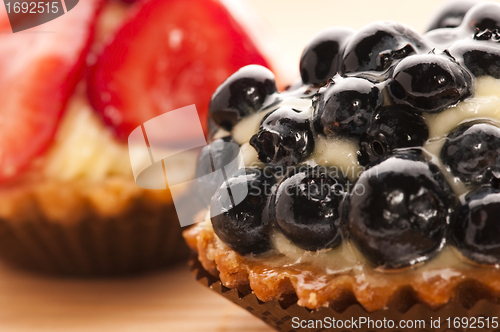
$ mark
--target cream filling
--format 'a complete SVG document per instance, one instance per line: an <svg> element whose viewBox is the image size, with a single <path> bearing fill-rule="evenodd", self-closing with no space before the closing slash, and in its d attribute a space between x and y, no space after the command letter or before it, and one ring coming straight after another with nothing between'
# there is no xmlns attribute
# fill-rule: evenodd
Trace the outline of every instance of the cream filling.
<svg viewBox="0 0 500 332"><path fill-rule="evenodd" d="M128 145L117 140L111 131L88 104L85 99L77 95L71 101L61 122L53 144L41 163L42 167L42 173L45 178L64 181L81 180L98 183L109 177L119 177L132 180L134 179L132 171ZM168 174L174 179L175 184L193 180L195 171L197 154L194 150L169 157L168 168ZM145 158L140 162L147 165L151 164L148 153L140 155Z"/></svg>
<svg viewBox="0 0 500 332"><path fill-rule="evenodd" d="M82 98L77 97L72 99L62 120L52 146L45 157L42 172L45 177L65 181L80 179L84 179L95 182L101 181L107 177L114 175L132 178L132 173L127 145L117 141L111 131L104 125L95 112Z"/></svg>
<svg viewBox="0 0 500 332"><path fill-rule="evenodd" d="M442 170L455 193L459 195L465 192L467 188L459 179L455 177L443 166L439 157L440 151L448 134L461 123L478 119L485 119L500 123L500 80L489 77L482 77L477 80L474 97L466 100L448 108L442 112L434 114L424 114L424 118L429 130L429 140L424 144L424 148L433 156L435 162Z"/></svg>
<svg viewBox="0 0 500 332"><path fill-rule="evenodd" d="M424 114L424 118L429 129L429 140L424 144L424 148L430 153L432 158L444 172L456 193L461 194L466 190L465 186L457 179L452 176L441 164L438 156L445 139L449 132L462 122L477 119L487 119L500 122L500 80L489 77L485 77L477 79L474 97L450 107L444 111L436 114ZM365 259L349 241L343 241L343 244L335 248L313 252L302 250L286 239L284 235L276 231L271 236L272 243L278 254L273 259L265 258L271 265L280 266L292 265L306 262L323 269L328 273L335 274L350 272L368 281L373 277L373 281L381 282L375 275L382 273L392 275L387 271L379 271L372 269ZM353 140L339 139L325 139L321 138L316 141L315 149L306 163L316 163L322 165L336 166L351 180L356 180L362 168L357 161L357 142ZM445 246L442 251L425 263L400 271L395 275L418 274L419 278L430 278L438 274L445 279L460 274L455 270L464 269L469 269L475 266L465 259L450 246ZM255 150L247 143L250 137L258 131L260 121L266 113L259 113L243 122L233 130L233 136L238 137L237 142L244 142L242 149L244 155L252 155L244 160L256 160ZM306 112L311 110L311 105L306 105L302 100L294 106Z"/></svg>

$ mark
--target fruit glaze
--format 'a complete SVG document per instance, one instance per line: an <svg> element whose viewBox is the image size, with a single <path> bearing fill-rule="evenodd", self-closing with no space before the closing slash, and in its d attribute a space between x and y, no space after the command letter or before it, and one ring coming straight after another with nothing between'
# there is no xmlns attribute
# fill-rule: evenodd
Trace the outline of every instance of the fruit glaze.
<svg viewBox="0 0 500 332"><path fill-rule="evenodd" d="M369 311L385 308L402 296L436 309L469 289L476 295L498 300L500 292L500 60L500 4L459 2L442 9L434 18L425 34L421 35L405 25L392 22L375 22L357 31L337 26L321 32L306 46L300 61L301 80L279 94L270 70L257 66L247 66L235 73L217 89L210 103L211 143L200 155L200 160L206 158L210 149L216 166L234 158L234 150L220 148L224 142L236 142L243 152L246 176L233 176L215 193L210 204L212 209L226 206L225 188L246 185L250 194L239 204L187 231L185 236L206 269L219 276L225 287L244 289L249 286L261 301L283 298L286 294L295 293L299 304L312 309L324 306L342 307L358 302Z"/></svg>

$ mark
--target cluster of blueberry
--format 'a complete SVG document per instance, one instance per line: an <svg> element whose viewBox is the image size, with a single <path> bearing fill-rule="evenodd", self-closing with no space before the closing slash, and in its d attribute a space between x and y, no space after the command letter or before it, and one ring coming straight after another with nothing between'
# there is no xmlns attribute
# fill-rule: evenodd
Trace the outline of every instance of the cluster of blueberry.
<svg viewBox="0 0 500 332"><path fill-rule="evenodd" d="M450 240L467 257L481 263L500 264L500 223L495 219L500 211L500 127L492 121L469 122L455 129L447 138L439 156L446 169L472 189L460 201L450 188L442 172L422 147L430 135L422 114L439 112L473 95L475 78L484 75L500 78L500 5L491 3L477 4L463 1L449 5L436 15L426 34L420 35L407 26L391 22L373 23L358 31L342 28L331 28L318 35L304 50L300 64L301 82L278 94L273 74L261 66L248 66L238 71L216 90L210 105L211 128L222 128L230 132L241 119L254 113L267 111L258 131L249 141L266 169L247 168L245 181L237 176L229 179L222 187L247 186L249 194L243 202L211 219L215 233L229 246L242 254L260 254L271 250L270 233L277 230L299 247L311 251L335 247L345 239L350 239L370 262L381 268L399 268L430 259ZM313 153L318 136L326 140L339 137L359 142L358 162L367 168L348 191L348 180L307 159ZM306 112L279 105L286 98L312 98L312 109ZM213 209L228 206L227 197L217 191L211 202ZM275 168L299 165L281 178L272 172ZM229 151L215 148L221 161L227 159ZM211 141L212 146L233 140L229 136Z"/></svg>

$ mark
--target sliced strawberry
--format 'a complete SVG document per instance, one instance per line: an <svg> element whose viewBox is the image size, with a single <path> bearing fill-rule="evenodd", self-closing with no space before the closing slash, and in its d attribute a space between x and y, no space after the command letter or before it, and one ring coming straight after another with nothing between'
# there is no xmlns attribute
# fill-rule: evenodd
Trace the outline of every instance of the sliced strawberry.
<svg viewBox="0 0 500 332"><path fill-rule="evenodd" d="M86 54L92 34L92 29L101 0L83 0L69 13L47 23L20 33L12 33L9 27L5 7L0 5L0 76L0 98L1 102L0 113L0 182L11 178L25 168L33 158L41 154L49 146L57 128L58 123L69 97L74 89L84 67Z"/></svg>
<svg viewBox="0 0 500 332"><path fill-rule="evenodd" d="M244 65L253 64L267 65L266 61L245 31L218 0L152 0L138 4L137 11L126 22L117 33L114 39L105 49L90 72L88 82L90 103L116 131L117 136L125 140L133 129L156 116L178 108L193 104L197 107L202 123L206 123L209 101L213 92L227 77Z"/></svg>

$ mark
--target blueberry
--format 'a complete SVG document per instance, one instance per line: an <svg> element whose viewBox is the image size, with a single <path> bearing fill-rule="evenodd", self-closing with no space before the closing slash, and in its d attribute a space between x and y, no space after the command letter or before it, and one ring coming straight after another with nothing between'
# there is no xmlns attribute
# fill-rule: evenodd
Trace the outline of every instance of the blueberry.
<svg viewBox="0 0 500 332"><path fill-rule="evenodd" d="M491 30L487 29L485 30L481 30L477 29L473 37L474 40L486 41L490 40L498 43L500 40L500 33L498 29Z"/></svg>
<svg viewBox="0 0 500 332"><path fill-rule="evenodd" d="M469 193L461 199L461 203L455 218L451 226L451 233L456 247L464 256L475 262L485 264L500 264L500 224L498 217L500 214L500 190L486 186L487 187L481 187Z"/></svg>
<svg viewBox="0 0 500 332"><path fill-rule="evenodd" d="M498 34L489 30L485 30L485 31L475 34L475 40L465 40L454 43L448 50L450 54L458 60L462 65L464 67L468 69L470 73L476 77L487 75L496 78L500 78L500 44L495 40L498 36Z"/></svg>
<svg viewBox="0 0 500 332"><path fill-rule="evenodd" d="M424 37L428 43L436 47L441 49L445 49L457 41L465 38L470 37L470 33L460 28L440 28L442 29L437 29L429 31L430 32L425 33Z"/></svg>
<svg viewBox="0 0 500 332"><path fill-rule="evenodd" d="M415 53L422 52L426 52L430 49L420 35L409 27L398 23L387 21L382 22L377 22L367 25L356 33L347 44L344 52L343 61L343 73L359 72L364 71L383 71L387 69L398 60Z"/></svg>
<svg viewBox="0 0 500 332"><path fill-rule="evenodd" d="M353 188L349 199L348 226L352 240L363 255L377 267L390 269L408 266L428 259L440 250L445 242L445 232L447 228L449 216L449 207L452 197L451 192L438 168L422 158L422 154L414 151L406 151L388 158L363 172Z"/></svg>
<svg viewBox="0 0 500 332"><path fill-rule="evenodd" d="M422 146L428 138L429 134L428 129L422 117L418 114L414 113L411 107L402 105L395 106L384 106L375 116L373 122L366 132L361 137L359 145L361 150L358 155L358 159L361 165L366 165L387 156L395 149Z"/></svg>
<svg viewBox="0 0 500 332"><path fill-rule="evenodd" d="M328 78L333 77L339 70L340 62L345 45L349 38L355 31L351 29L343 27L332 27L321 32L311 40L303 51L300 62L300 72L302 80L304 84L322 85L326 84Z"/></svg>
<svg viewBox="0 0 500 332"><path fill-rule="evenodd" d="M230 167L230 162L237 158L239 151L239 147L230 136L217 139L213 141L208 145L203 148L198 156L198 158L195 175L198 180L198 196L202 202L207 206L210 204L211 198L224 181L224 177L228 177L237 171L237 167ZM216 171L221 169L226 166L224 173Z"/></svg>
<svg viewBox="0 0 500 332"><path fill-rule="evenodd" d="M472 33L478 30L482 31L487 29L491 30L500 29L500 4L495 3L491 2L486 2L482 3L479 3L472 7L467 13L464 17L462 22L461 27L465 30L472 32Z"/></svg>
<svg viewBox="0 0 500 332"><path fill-rule="evenodd" d="M292 108L282 107L268 114L262 121L258 132L252 136L249 143L255 148L258 153L259 160L274 167L289 166L294 165L308 157L314 149L314 141L310 126L309 117L305 114Z"/></svg>
<svg viewBox="0 0 500 332"><path fill-rule="evenodd" d="M280 183L276 192L274 210L276 224L283 234L298 247L311 251L334 247L341 243L342 238L340 205L346 195L347 183L344 179L336 177L336 173L323 166L312 167L303 166L288 176Z"/></svg>
<svg viewBox="0 0 500 332"><path fill-rule="evenodd" d="M373 114L381 105L383 101L382 91L377 88L377 86L365 79L352 77L344 78L336 76L328 85L320 90L314 102L313 122L315 130L328 136L341 135L351 137L360 136L369 126Z"/></svg>
<svg viewBox="0 0 500 332"><path fill-rule="evenodd" d="M448 106L455 104L461 100L471 95L472 87L472 79L469 73L450 57L443 55L428 54L424 55L415 55L404 59L395 67L391 82L389 84L389 92L395 104L404 104L409 105L419 111L438 112L443 110Z"/></svg>
<svg viewBox="0 0 500 332"><path fill-rule="evenodd" d="M497 182L500 178L500 128L490 123L481 123L473 122L464 124L458 127L452 132L448 136L441 150L440 156L445 166L450 170L453 175L457 177L466 184L479 184L493 182Z"/></svg>
<svg viewBox="0 0 500 332"><path fill-rule="evenodd" d="M269 232L271 225L268 213L266 207L268 203L268 197L274 184L274 177L267 174L263 170L247 168L244 173L236 175L228 179L226 183L222 185L216 193L212 200L211 207L211 211L220 211L223 213L211 217L211 220L215 234L225 243L234 250L242 254L258 254L263 253L271 249L271 245L269 236ZM241 202L233 205L234 197L247 190L248 193ZM229 189L231 194L227 194Z"/></svg>
<svg viewBox="0 0 500 332"><path fill-rule="evenodd" d="M452 28L457 27L461 24L463 19L466 14L478 1L464 0L456 0L446 4L446 5L442 7L434 14L429 23L425 31L429 31L442 28Z"/></svg>
<svg viewBox="0 0 500 332"><path fill-rule="evenodd" d="M301 79L297 79L294 83L289 86L283 91L281 93L281 99L292 98L311 98L319 89L320 87L309 84L304 84Z"/></svg>
<svg viewBox="0 0 500 332"><path fill-rule="evenodd" d="M213 138L220 129L211 118L208 118L207 122L208 126L208 139L210 140L214 139Z"/></svg>
<svg viewBox="0 0 500 332"><path fill-rule="evenodd" d="M219 126L229 131L242 117L256 112L267 105L276 101L277 97L277 89L273 73L264 67L256 65L250 65L242 68L229 77L226 81L219 86L212 97L209 107L209 113L212 120Z"/></svg>

